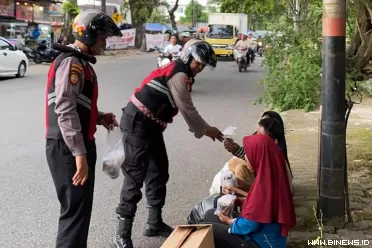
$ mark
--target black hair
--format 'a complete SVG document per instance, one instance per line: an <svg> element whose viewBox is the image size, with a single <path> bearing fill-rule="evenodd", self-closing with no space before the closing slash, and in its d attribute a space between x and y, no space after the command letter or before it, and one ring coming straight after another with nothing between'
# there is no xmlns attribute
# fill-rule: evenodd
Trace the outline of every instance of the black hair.
<svg viewBox="0 0 372 248"><path fill-rule="evenodd" d="M178 39L178 38L176 34L171 34L170 38L175 37L176 39L177 41Z"/></svg>
<svg viewBox="0 0 372 248"><path fill-rule="evenodd" d="M258 124L260 126L268 133L268 135L274 139L279 140L284 134L284 130L282 125L277 119L269 117L270 118L265 118L260 120Z"/></svg>

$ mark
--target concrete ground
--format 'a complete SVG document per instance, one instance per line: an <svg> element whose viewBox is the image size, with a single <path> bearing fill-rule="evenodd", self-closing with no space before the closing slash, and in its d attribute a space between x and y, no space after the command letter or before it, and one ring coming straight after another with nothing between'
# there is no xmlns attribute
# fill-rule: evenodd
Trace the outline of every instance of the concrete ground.
<svg viewBox="0 0 372 248"><path fill-rule="evenodd" d="M47 76L48 65L33 65L29 69L26 77L21 79L8 79L0 81L0 153L2 157L0 164L0 248L24 247L37 248L53 247L56 235L59 206L51 176L45 159L44 118L45 85ZM231 156L219 142L212 142L209 138L194 139L180 114L165 132L165 137L170 163L170 180L168 184L167 204L164 210L164 220L172 225L184 224L191 209L197 202L207 195L214 175ZM240 143L243 136L253 131L264 107L250 104L263 93L263 87L255 84L265 76L260 66L260 57L247 73L238 73L236 64L230 61L220 61L213 72L207 69L197 77L193 92L194 102L200 112L211 125L215 125L223 131L229 125L237 127L236 140ZM98 75L100 89L99 102L100 110L115 112L119 119L121 112L133 90L156 65L156 54L146 54L138 56L127 56L103 57L95 67ZM115 210L118 203L123 176L113 181L102 172L101 159L103 155L106 131L100 127L96 135L98 151L96 178L95 199L89 239L89 248L102 248L107 247L117 225ZM141 201L133 231L135 248L159 248L164 239L158 238L146 238L141 235L147 216L145 201Z"/></svg>

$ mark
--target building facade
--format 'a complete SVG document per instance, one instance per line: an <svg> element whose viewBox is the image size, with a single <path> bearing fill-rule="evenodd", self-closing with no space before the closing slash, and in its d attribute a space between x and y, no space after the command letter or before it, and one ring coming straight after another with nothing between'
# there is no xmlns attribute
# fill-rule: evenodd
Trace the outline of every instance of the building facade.
<svg viewBox="0 0 372 248"><path fill-rule="evenodd" d="M50 42L54 41L56 34L54 27L58 26L63 27L63 13L60 7L60 3L43 0L36 1L22 0L0 0L0 35L8 39L12 43L18 43L23 44L34 43L40 40L47 40Z"/></svg>

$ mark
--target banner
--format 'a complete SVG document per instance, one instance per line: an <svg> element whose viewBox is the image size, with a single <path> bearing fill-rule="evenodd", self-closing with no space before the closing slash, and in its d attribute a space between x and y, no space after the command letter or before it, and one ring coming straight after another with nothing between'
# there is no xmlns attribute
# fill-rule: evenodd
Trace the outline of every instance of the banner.
<svg viewBox="0 0 372 248"><path fill-rule="evenodd" d="M151 49L155 49L157 47L161 47L163 46L164 38L164 34L146 34L146 48L148 52Z"/></svg>
<svg viewBox="0 0 372 248"><path fill-rule="evenodd" d="M109 50L114 50L123 49L128 47L132 47L135 45L135 41L136 29L129 29L127 30L121 30L121 32L123 36L121 37L111 37L107 38L106 43L106 48Z"/></svg>

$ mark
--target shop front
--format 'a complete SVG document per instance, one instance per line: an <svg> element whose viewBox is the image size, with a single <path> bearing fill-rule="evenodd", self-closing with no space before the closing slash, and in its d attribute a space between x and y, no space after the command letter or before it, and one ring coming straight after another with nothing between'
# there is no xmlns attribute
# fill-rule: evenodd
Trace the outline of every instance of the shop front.
<svg viewBox="0 0 372 248"><path fill-rule="evenodd" d="M16 4L16 16L17 20L27 23L27 27L24 36L26 45L32 46L36 46L37 42L44 40L47 40L48 42L52 42L52 28L49 22L48 15L49 7L49 3L45 1L46 2L41 2L37 3L25 1L18 1Z"/></svg>
<svg viewBox="0 0 372 248"><path fill-rule="evenodd" d="M64 24L64 18L65 16L62 9L62 5L58 3L56 4L50 4L49 7L49 13L48 11L49 18L49 22L52 27L52 32L53 42L57 42L57 41L62 35L63 28Z"/></svg>
<svg viewBox="0 0 372 248"><path fill-rule="evenodd" d="M15 3L14 1L4 0L0 0L0 35L5 38L8 39L11 43L15 44L18 40L22 38L22 33L25 33L26 31L27 24L22 23L18 23L15 19L16 18L15 13Z"/></svg>

